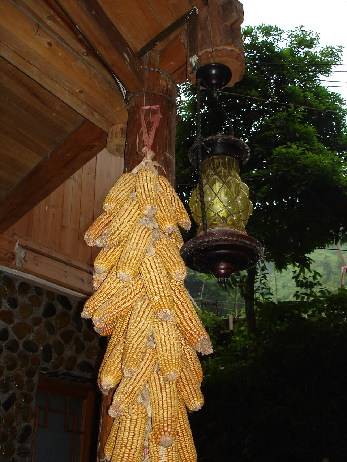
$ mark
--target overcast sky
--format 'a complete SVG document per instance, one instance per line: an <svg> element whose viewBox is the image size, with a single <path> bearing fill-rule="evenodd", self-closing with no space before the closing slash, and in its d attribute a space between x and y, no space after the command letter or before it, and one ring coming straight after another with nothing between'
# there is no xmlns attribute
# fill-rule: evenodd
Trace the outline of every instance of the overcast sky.
<svg viewBox="0 0 347 462"><path fill-rule="evenodd" d="M341 45L344 47L343 66L336 66L336 71L329 80L338 82L327 83L325 84L338 87L329 89L341 93L343 97L347 100L347 35L346 31L347 15L347 0L331 0L327 2L316 0L291 0L286 2L279 0L240 0L244 7L245 19L243 25L252 25L267 24L276 25L286 30L290 30L296 26L303 25L306 29L311 30L320 34L322 45Z"/></svg>

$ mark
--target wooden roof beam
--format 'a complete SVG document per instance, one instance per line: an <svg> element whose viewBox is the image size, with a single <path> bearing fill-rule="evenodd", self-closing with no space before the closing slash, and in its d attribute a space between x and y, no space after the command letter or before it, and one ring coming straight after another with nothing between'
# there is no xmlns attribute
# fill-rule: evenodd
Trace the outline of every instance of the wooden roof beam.
<svg viewBox="0 0 347 462"><path fill-rule="evenodd" d="M59 146L34 168L0 203L0 233L5 231L41 201L50 194L61 184L65 181L87 162L105 147L107 134L105 132L88 121L85 121L67 138L63 144Z"/></svg>
<svg viewBox="0 0 347 462"><path fill-rule="evenodd" d="M8 61L94 124L106 131L112 126L118 123L126 123L127 113L123 98L116 84L112 79L108 80L70 47L64 39L55 33L45 24L44 19L34 17L30 10L12 0L1 0L0 5L0 54ZM59 23L60 18L52 16L49 21Z"/></svg>
<svg viewBox="0 0 347 462"><path fill-rule="evenodd" d="M75 25L90 45L96 52L113 75L115 75L129 92L134 93L140 91L143 87L143 71L141 62L124 38L106 14L100 4L95 0L79 0L75 1L67 0L56 0L56 2Z"/></svg>

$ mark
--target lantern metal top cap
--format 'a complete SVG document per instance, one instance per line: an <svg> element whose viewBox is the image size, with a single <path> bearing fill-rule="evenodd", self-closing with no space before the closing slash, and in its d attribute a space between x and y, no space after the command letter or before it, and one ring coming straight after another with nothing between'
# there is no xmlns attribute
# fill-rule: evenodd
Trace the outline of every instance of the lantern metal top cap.
<svg viewBox="0 0 347 462"><path fill-rule="evenodd" d="M250 158L250 151L248 145L240 139L230 135L215 135L196 141L189 151L189 160L196 168L198 160L198 147L201 142L201 151L202 161L213 156L229 156L238 160L240 167L244 166Z"/></svg>
<svg viewBox="0 0 347 462"><path fill-rule="evenodd" d="M223 64L219 63L209 63L204 65L203 65L197 70L196 77L198 79L200 79L200 83L202 87L208 88L211 90L217 90L223 88L231 81L232 73L229 67Z"/></svg>

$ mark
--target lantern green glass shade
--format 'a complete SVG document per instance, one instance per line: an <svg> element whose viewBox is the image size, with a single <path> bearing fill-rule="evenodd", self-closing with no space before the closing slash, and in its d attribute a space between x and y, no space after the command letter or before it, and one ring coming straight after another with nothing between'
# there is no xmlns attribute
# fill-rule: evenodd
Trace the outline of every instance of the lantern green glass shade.
<svg viewBox="0 0 347 462"><path fill-rule="evenodd" d="M214 156L204 160L201 164L207 224L208 229L219 228L229 228L246 234L245 227L253 210L253 206L249 198L249 191L247 185L241 181L239 174L239 164L238 159L228 156ZM189 204L194 219L199 225L198 233L202 231L202 221L201 206L199 192L199 187L197 186L192 194Z"/></svg>
<svg viewBox="0 0 347 462"><path fill-rule="evenodd" d="M197 235L185 243L181 249L181 254L187 266L196 271L214 274L220 282L224 283L232 273L250 268L256 264L262 254L262 246L256 239L246 233L245 227L253 210L253 206L249 199L249 193L247 185L241 181L239 174L240 167L247 162L249 155L248 146L242 141L230 135L218 135L203 139L201 144L197 143L191 148L189 156L194 166L198 164L198 152L199 146L202 159L201 166L202 180L207 226L207 230L203 232L199 185L194 190L189 203L193 217L200 227Z"/></svg>

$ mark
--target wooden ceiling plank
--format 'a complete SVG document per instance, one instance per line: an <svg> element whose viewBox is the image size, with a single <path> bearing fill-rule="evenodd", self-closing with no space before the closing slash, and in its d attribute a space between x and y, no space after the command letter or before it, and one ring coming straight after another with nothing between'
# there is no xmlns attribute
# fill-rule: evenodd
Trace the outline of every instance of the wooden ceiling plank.
<svg viewBox="0 0 347 462"><path fill-rule="evenodd" d="M2 112L6 118L8 111L12 112L12 106L16 107L16 122L13 126L21 128L24 131L28 131L27 125L34 119L40 126L39 139L51 138L49 151L52 147L52 138L57 140L56 144L58 144L59 140L66 136L83 121L83 117L25 74L4 59L0 57L0 64L1 84L3 89L0 93L0 97L3 101ZM24 118L19 117L17 111L19 107L26 113Z"/></svg>
<svg viewBox="0 0 347 462"><path fill-rule="evenodd" d="M0 52L3 57L30 77L96 125L106 131L116 123L125 123L127 119L127 114L123 99L115 83L111 85L62 41L48 30L43 23L39 23L24 10L10 0L3 0L0 4Z"/></svg>
<svg viewBox="0 0 347 462"><path fill-rule="evenodd" d="M162 31L149 42L138 51L137 54L140 57L147 53L147 52L153 48L159 43L166 39L184 25L189 19L192 14L195 10L194 9L183 15L172 23L166 28Z"/></svg>
<svg viewBox="0 0 347 462"><path fill-rule="evenodd" d="M103 64L97 55L85 40L81 34L54 0L15 0L16 4L22 5L25 10L40 23L44 23L46 28L54 35L58 37L82 59L95 69L98 74L102 75L106 80L112 84L114 83L113 77Z"/></svg>
<svg viewBox="0 0 347 462"><path fill-rule="evenodd" d="M68 137L64 143L57 148L46 158L37 165L0 203L0 233L3 232L16 222L26 213L52 192L94 156L104 148L106 144L106 133L88 121L86 121Z"/></svg>
<svg viewBox="0 0 347 462"><path fill-rule="evenodd" d="M135 52L148 42L163 29L162 25L152 13L144 0L131 0L131 10L129 7L129 2L122 0L98 0L99 4L101 5L108 16Z"/></svg>
<svg viewBox="0 0 347 462"><path fill-rule="evenodd" d="M164 27L168 27L179 18L184 15L188 13L192 8L188 0L144 0L147 7L152 13L154 17L156 17L158 22Z"/></svg>
<svg viewBox="0 0 347 462"><path fill-rule="evenodd" d="M140 91L143 87L143 71L141 62L100 5L96 0L80 0L73 2L70 0L57 0L57 2L68 16L76 25L90 45L95 49L102 60L113 74L118 78L128 91L134 93Z"/></svg>

